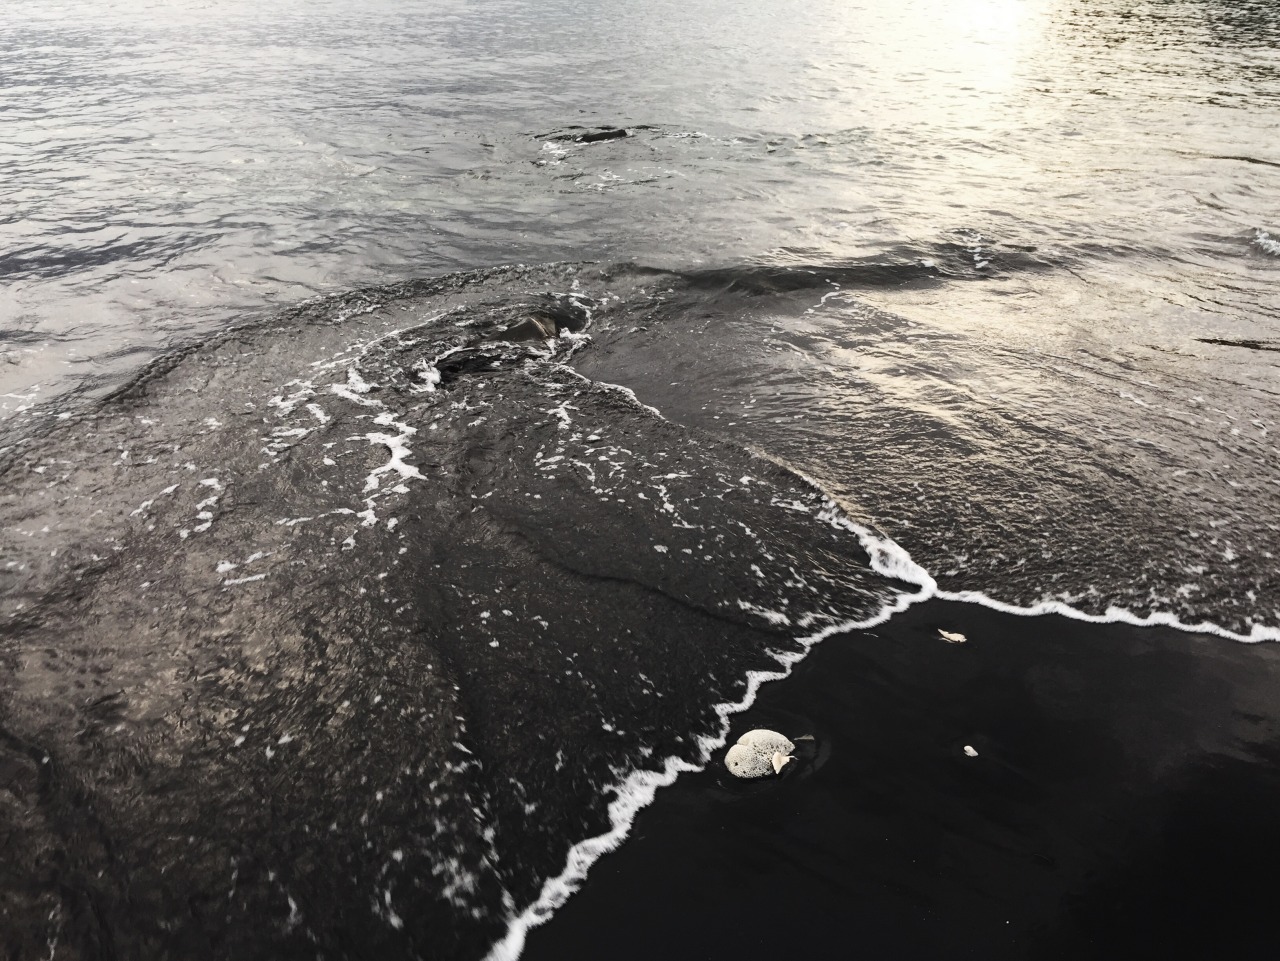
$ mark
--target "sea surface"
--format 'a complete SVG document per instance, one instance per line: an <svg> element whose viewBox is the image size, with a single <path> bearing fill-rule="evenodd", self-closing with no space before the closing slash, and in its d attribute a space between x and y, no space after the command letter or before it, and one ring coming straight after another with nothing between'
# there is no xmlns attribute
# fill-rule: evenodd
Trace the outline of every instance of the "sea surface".
<svg viewBox="0 0 1280 961"><path fill-rule="evenodd" d="M556 0L312 0L185 2L14 0L0 10L0 830L0 943L20 957L513 957L662 787L715 762L738 713L819 641L854 638L923 601L1174 630L1211 653L1280 637L1280 11L1272 0L895 0L572 4Z"/></svg>

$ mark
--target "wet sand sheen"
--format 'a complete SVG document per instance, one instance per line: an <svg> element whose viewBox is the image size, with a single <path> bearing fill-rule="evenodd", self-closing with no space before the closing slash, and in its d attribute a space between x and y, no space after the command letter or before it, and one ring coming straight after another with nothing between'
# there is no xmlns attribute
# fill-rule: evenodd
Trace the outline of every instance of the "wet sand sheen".
<svg viewBox="0 0 1280 961"><path fill-rule="evenodd" d="M1272 645L1243 645L1166 629L1087 624L1058 617L1021 618L970 605L929 601L868 632L828 640L735 720L733 736L757 725L817 737L817 756L792 766L781 778L743 784L717 763L663 791L637 819L626 845L597 864L583 888L526 944L526 961L574 957L651 958L675 952L682 958L868 957L897 958L1194 957L1270 958L1273 944L1265 869L1280 857L1280 823L1274 817L1280 708L1268 695L1280 673L1280 652ZM964 631L968 643L947 644L937 629Z"/></svg>

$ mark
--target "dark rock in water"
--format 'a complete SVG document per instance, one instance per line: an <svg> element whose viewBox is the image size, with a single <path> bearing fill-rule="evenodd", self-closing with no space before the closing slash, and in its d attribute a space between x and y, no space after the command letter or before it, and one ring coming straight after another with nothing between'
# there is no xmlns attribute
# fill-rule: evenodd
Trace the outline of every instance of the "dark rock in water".
<svg viewBox="0 0 1280 961"><path fill-rule="evenodd" d="M639 131L652 131L658 129L650 125L641 124L626 128L590 128L572 125L548 132L534 135L537 140L544 141L575 143L593 143L632 137Z"/></svg>
<svg viewBox="0 0 1280 961"><path fill-rule="evenodd" d="M496 339L507 341L545 340L556 337L563 331L574 333L584 330L589 320L589 314L579 302L569 297L556 297L548 295L543 297L531 313L494 335Z"/></svg>
<svg viewBox="0 0 1280 961"><path fill-rule="evenodd" d="M1267 342L1259 340L1245 339L1238 340L1215 338L1195 338L1196 342L1218 346L1229 346L1261 351L1275 351L1280 352L1280 342Z"/></svg>
<svg viewBox="0 0 1280 961"><path fill-rule="evenodd" d="M529 317L520 321L503 331L501 335L502 339L512 341L537 340L544 340L555 337L557 332L554 321L545 318Z"/></svg>
<svg viewBox="0 0 1280 961"><path fill-rule="evenodd" d="M576 332L584 330L590 319L590 313L584 309L580 300L572 296L545 294L538 303L538 312L541 317L554 323L557 332L565 330Z"/></svg>
<svg viewBox="0 0 1280 961"><path fill-rule="evenodd" d="M102 404L11 442L0 464L0 527L18 533L0 602L0 837L10 839L0 872L0 940L5 956L41 957L56 938L60 958L479 957L563 866L570 844L608 829L609 789L630 771L674 757L702 760L698 738L722 732L714 704L741 698L748 670L767 669L803 635L876 613L904 588L870 570L864 547L821 494L776 464L666 422L621 389L590 382L560 363L581 339L504 344L498 334L532 316L572 330L651 277L563 267L497 270L344 295L170 354Z"/></svg>
<svg viewBox="0 0 1280 961"><path fill-rule="evenodd" d="M621 139L630 136L629 131L622 128L615 128L595 131L578 135L575 140L584 143L591 143L615 139Z"/></svg>

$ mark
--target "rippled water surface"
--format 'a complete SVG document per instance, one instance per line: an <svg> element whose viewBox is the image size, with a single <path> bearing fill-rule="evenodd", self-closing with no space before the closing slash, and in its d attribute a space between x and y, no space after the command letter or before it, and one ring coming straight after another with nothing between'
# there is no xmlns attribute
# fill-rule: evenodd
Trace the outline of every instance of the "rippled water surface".
<svg viewBox="0 0 1280 961"><path fill-rule="evenodd" d="M3 211L0 310L5 411L97 377L112 381L164 344L244 318L245 313L345 287L488 264L556 259L633 260L665 266L742 263L932 262L948 275L991 278L976 293L948 287L905 303L884 290L885 304L945 315L943 322L999 326L1001 336L1128 336L1236 363L1229 350L1204 350L1192 337L1274 341L1278 239L1275 132L1280 86L1280 18L1268 1L1144 3L1031 0L696 3L449 2L445 0L171 3L17 2L0 14ZM630 140L576 146L552 139L576 125L632 128ZM1005 275L1002 254L1046 269L1030 277Z"/></svg>

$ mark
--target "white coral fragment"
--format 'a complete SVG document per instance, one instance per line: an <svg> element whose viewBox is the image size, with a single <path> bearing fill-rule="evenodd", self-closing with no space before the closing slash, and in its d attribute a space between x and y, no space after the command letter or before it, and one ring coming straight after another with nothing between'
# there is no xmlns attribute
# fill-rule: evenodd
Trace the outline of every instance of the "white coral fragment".
<svg viewBox="0 0 1280 961"><path fill-rule="evenodd" d="M775 775L780 773L783 766L793 759L789 756L796 746L780 733L764 729L755 729L742 735L726 754L725 763L730 772L739 778L755 778L767 775L772 770Z"/></svg>

